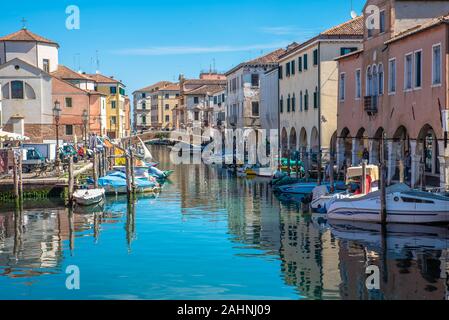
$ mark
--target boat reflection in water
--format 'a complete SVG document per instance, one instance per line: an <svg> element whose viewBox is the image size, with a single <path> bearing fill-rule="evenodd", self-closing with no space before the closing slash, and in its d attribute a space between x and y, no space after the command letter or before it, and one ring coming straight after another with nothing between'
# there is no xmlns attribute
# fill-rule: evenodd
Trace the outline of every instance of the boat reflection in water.
<svg viewBox="0 0 449 320"><path fill-rule="evenodd" d="M163 167L175 170L158 197L138 197L135 202L128 203L125 197L108 197L103 208L67 210L56 203L42 202L17 210L9 208L0 210L0 288L0 298L17 299L446 299L448 290L447 277L449 244L447 227L388 225L386 233L383 237L378 225L341 222L330 224L325 223L322 216L304 212L300 200L275 198L267 178L246 179L237 178L218 166L194 165L170 166L169 155L163 147L150 150ZM66 269L70 265L80 266L82 290L72 291L65 289ZM368 265L378 265L381 275L380 290L368 290L365 285Z"/></svg>

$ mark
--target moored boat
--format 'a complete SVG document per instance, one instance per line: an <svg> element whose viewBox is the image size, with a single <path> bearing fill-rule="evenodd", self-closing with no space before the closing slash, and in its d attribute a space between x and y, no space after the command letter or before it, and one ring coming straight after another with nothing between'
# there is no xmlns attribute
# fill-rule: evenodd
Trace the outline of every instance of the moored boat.
<svg viewBox="0 0 449 320"><path fill-rule="evenodd" d="M73 198L75 202L79 205L86 206L94 205L99 203L104 200L105 190L102 188L98 188L96 189L82 189L76 190L73 194Z"/></svg>
<svg viewBox="0 0 449 320"><path fill-rule="evenodd" d="M277 189L276 190L282 193L304 194L308 194L312 192L314 188L318 185L317 182L300 182L298 183L290 184L277 187ZM329 186L329 183L325 183L324 186Z"/></svg>
<svg viewBox="0 0 449 320"><path fill-rule="evenodd" d="M414 190L404 184L397 184L386 188L386 209L387 213L386 220L390 223L438 223L449 222L449 197L439 195L427 192ZM355 195L342 199L337 199L330 205L327 215L328 219L340 220L374 222L378 223L381 222L381 192L380 190L364 195Z"/></svg>

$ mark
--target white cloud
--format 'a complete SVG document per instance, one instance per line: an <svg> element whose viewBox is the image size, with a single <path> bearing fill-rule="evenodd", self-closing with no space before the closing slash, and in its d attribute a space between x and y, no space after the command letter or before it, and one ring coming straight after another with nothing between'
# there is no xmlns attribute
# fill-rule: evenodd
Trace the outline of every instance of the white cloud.
<svg viewBox="0 0 449 320"><path fill-rule="evenodd" d="M112 53L120 55L148 56L169 55L179 55L200 54L215 53L238 52L257 50L275 49L288 46L288 42L280 42L276 43L258 44L253 45L241 46L228 46L230 45L222 46L203 46L163 46L157 47L135 48L128 48L117 50L112 51Z"/></svg>

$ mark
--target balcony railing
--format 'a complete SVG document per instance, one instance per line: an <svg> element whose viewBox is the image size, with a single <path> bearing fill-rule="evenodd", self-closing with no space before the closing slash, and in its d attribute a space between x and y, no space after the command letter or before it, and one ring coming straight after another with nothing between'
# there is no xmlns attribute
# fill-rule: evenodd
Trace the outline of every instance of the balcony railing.
<svg viewBox="0 0 449 320"><path fill-rule="evenodd" d="M378 96L365 96L364 99L364 110L370 115L376 114L378 111Z"/></svg>

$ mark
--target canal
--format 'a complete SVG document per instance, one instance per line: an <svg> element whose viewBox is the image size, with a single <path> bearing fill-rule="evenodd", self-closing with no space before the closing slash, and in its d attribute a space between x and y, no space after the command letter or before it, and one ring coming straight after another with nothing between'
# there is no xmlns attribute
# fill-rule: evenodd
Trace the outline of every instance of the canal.
<svg viewBox="0 0 449 320"><path fill-rule="evenodd" d="M125 198L108 198L102 210L69 211L56 200L43 200L33 203L25 203L22 212L4 205L0 209L0 299L447 299L449 290L448 278L449 266L449 231L447 226L421 226L389 225L386 237L382 237L378 225L345 223L329 224L322 216L303 213L300 203L292 199L278 199L272 192L266 178L241 179L218 167L199 165L174 166L170 164L168 151L162 147L155 147L152 151L161 168L176 170L158 198L142 196L132 205L128 205ZM68 290L66 286L68 266L75 266L80 271L80 290ZM368 266L378 267L380 289L367 290L366 283Z"/></svg>

